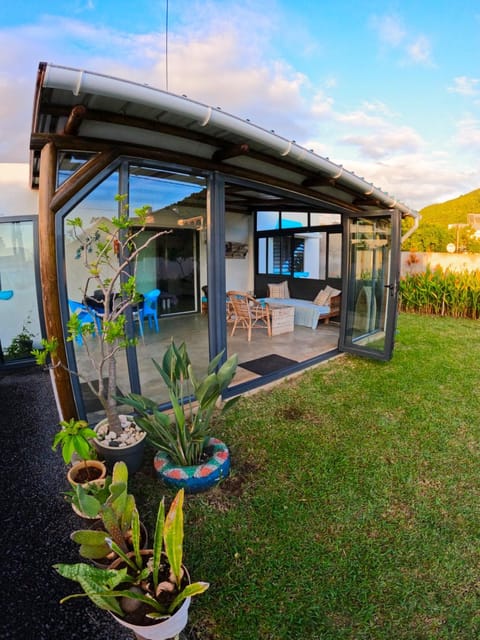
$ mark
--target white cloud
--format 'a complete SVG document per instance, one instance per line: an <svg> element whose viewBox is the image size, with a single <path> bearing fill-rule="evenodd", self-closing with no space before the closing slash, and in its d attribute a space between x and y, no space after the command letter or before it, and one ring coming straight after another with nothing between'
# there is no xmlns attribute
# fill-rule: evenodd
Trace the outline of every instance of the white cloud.
<svg viewBox="0 0 480 640"><path fill-rule="evenodd" d="M475 96L480 94L480 79L464 76L459 76L454 78L453 86L447 88L449 92L456 93L467 96Z"/></svg>
<svg viewBox="0 0 480 640"><path fill-rule="evenodd" d="M406 36L406 32L401 19L399 16L391 15L385 15L381 16L374 16L370 19L370 23L376 32L381 42L391 47L398 47L404 40Z"/></svg>
<svg viewBox="0 0 480 640"><path fill-rule="evenodd" d="M464 118L457 123L457 128L455 136L455 141L459 146L464 147L471 151L480 151L480 121L477 117L469 116Z"/></svg>
<svg viewBox="0 0 480 640"><path fill-rule="evenodd" d="M429 38L423 35L420 35L413 41L408 44L406 49L410 61L417 64L421 64L429 66L433 64L432 57L431 44Z"/></svg>
<svg viewBox="0 0 480 640"><path fill-rule="evenodd" d="M405 62L430 66L433 64L431 43L429 38L425 35L421 34L416 36L412 34L410 29L404 26L401 17L391 14L387 14L382 16L373 16L369 21L371 26L377 34L380 43L384 49L397 49L403 52L404 60L399 60L399 64L405 64Z"/></svg>

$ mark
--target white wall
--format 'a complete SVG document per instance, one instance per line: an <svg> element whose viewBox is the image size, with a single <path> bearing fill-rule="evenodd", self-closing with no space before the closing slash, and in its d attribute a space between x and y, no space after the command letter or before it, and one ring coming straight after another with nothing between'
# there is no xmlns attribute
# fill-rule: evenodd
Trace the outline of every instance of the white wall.
<svg viewBox="0 0 480 640"><path fill-rule="evenodd" d="M37 210L38 192L29 188L29 163L0 163L0 217L8 216L27 215L37 214Z"/></svg>
<svg viewBox="0 0 480 640"><path fill-rule="evenodd" d="M468 271L480 270L480 254L475 254L428 252L401 252L401 274L412 273L422 273L426 271L427 266L434 268L440 266L443 270L447 269L459 271L469 270Z"/></svg>

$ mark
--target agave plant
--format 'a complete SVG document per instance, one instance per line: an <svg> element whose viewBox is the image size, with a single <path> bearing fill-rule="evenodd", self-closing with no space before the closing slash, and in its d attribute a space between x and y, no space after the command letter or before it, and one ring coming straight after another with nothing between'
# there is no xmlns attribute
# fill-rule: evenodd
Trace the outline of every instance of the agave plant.
<svg viewBox="0 0 480 640"><path fill-rule="evenodd" d="M140 532L139 521L136 516L133 521L133 552L126 554L112 539L108 540L109 547L119 555L119 560L108 569L100 569L84 563L53 565L59 574L80 584L85 593L70 595L62 599L61 603L76 597L88 596L97 606L123 618L132 608L132 600L145 605L147 610L146 617L152 619L166 619L175 612L186 598L197 595L205 591L210 585L205 582L188 583L182 562L183 554L184 524L183 512L184 492L182 488L175 497L165 518L165 497L159 504L153 541L153 549L149 550L148 563L144 561L145 556L140 549Z"/></svg>
<svg viewBox="0 0 480 640"><path fill-rule="evenodd" d="M135 419L138 424L147 434L147 438L154 447L167 453L175 464L186 466L199 464L210 435L211 421L222 394L234 377L239 357L235 353L219 367L223 355L223 351L210 361L206 377L199 379L195 376L184 341L178 348L173 340L165 353L161 364L152 359L157 370L167 386L173 411L173 421L169 415L158 410L156 402L144 396L132 393L118 399L123 403L132 407L138 415ZM226 402L220 410L220 415L232 407L239 397L235 397Z"/></svg>

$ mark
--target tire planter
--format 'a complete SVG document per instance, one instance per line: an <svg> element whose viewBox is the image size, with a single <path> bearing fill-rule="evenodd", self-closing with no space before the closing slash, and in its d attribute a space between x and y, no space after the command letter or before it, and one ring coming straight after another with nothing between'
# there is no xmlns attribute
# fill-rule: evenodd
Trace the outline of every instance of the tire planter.
<svg viewBox="0 0 480 640"><path fill-rule="evenodd" d="M179 466L174 463L166 452L161 451L157 452L154 458L154 466L157 476L168 486L178 490L184 488L186 493L196 493L205 491L217 484L220 480L225 478L229 475L230 467L230 456L229 451L225 443L215 438L210 438L205 449L211 454L207 461L199 465L187 466Z"/></svg>
<svg viewBox="0 0 480 640"><path fill-rule="evenodd" d="M133 444L126 446L108 446L104 441L97 438L93 440L95 448L99 454L105 461L108 469L111 470L117 461L125 461L130 476L142 467L146 433L143 433L143 437ZM102 430L108 422L106 418L97 424L94 428L95 431ZM133 423L133 418L128 417Z"/></svg>

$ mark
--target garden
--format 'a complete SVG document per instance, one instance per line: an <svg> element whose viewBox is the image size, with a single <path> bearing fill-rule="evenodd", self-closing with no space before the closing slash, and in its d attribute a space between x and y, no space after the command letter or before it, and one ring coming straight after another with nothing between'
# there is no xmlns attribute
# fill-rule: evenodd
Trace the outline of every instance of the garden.
<svg viewBox="0 0 480 640"><path fill-rule="evenodd" d="M267 391L243 399L216 424L215 431L230 446L232 466L230 477L208 492L185 496L185 559L194 580L206 580L211 587L192 603L185 638L200 640L300 640L475 639L480 633L478 564L480 559L478 540L480 479L479 372L480 344L476 321L401 313L399 319L394 360L384 364L345 355ZM142 512L154 520L160 488L150 469L151 460L132 478L131 487ZM166 489L167 500L175 493Z"/></svg>

